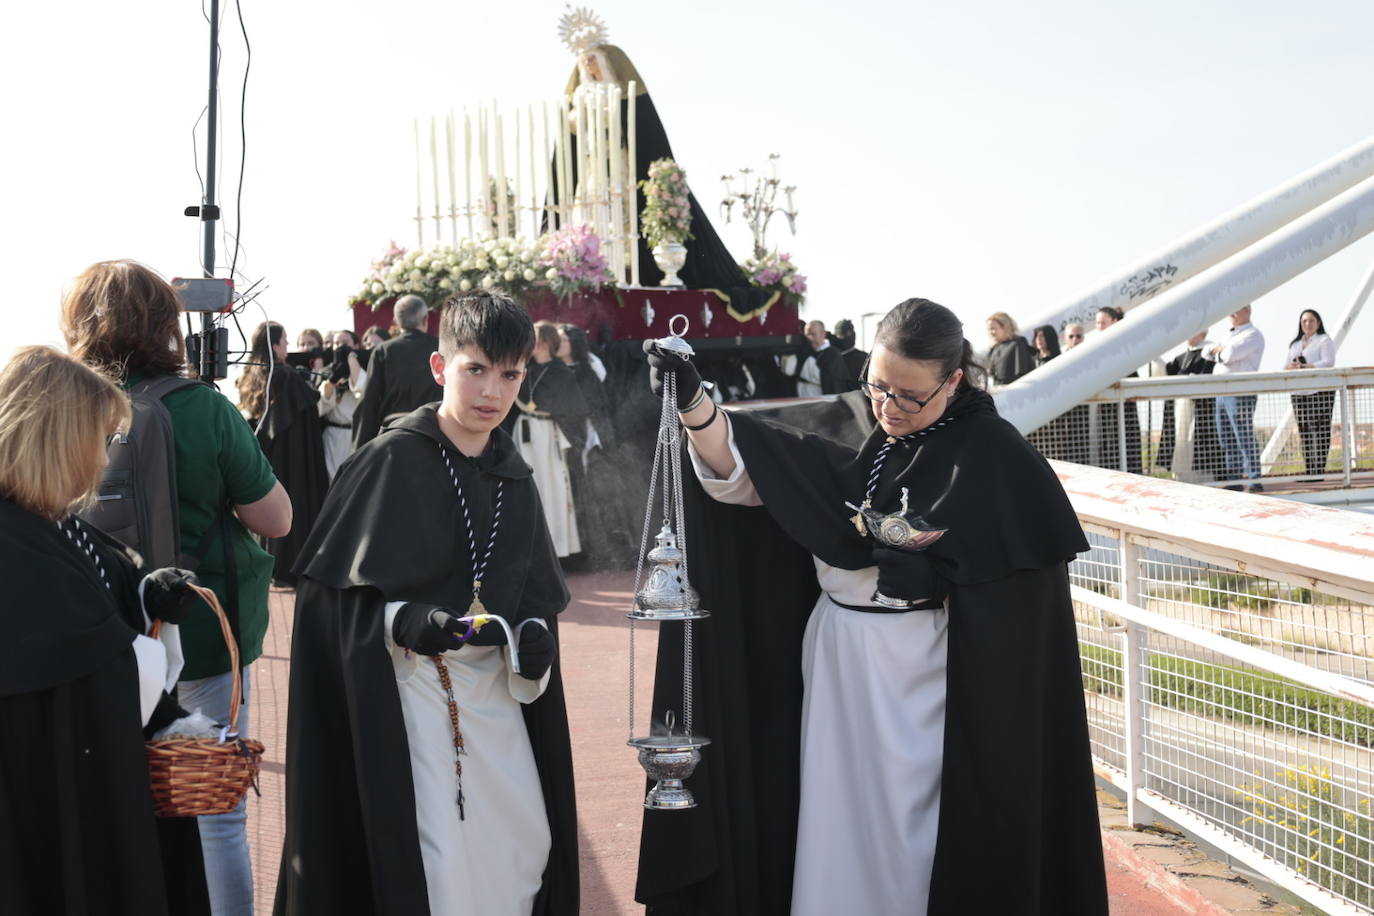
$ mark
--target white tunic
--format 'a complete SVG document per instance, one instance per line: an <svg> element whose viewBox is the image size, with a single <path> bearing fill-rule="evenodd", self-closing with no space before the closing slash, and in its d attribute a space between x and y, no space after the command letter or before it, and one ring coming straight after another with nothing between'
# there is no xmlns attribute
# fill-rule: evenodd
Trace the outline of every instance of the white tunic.
<svg viewBox="0 0 1374 916"><path fill-rule="evenodd" d="M393 662L408 741L416 804L416 822L432 916L529 916L552 846L541 784L519 704L539 698L548 682L548 674L537 684L510 673L504 647L466 646L442 655L449 671L467 752L463 757L464 819L459 820L454 744L446 695L432 659L397 648L390 634L394 617L402 602L387 603L384 642Z"/></svg>
<svg viewBox="0 0 1374 916"><path fill-rule="evenodd" d="M566 461L566 452L570 447L570 443L552 419L522 414L515 423L514 437L522 457L532 468L536 488L539 494L545 517L557 556L561 558L581 551L571 486Z"/></svg>
<svg viewBox="0 0 1374 916"><path fill-rule="evenodd" d="M366 370L359 371L357 383L342 392L337 392L333 398L326 398L322 393L319 405L320 415L325 424L323 431L324 456L328 477L331 482L338 468L352 451L352 420L362 396L366 380Z"/></svg>
<svg viewBox="0 0 1374 916"><path fill-rule="evenodd" d="M848 610L834 602L871 607L877 579L877 567L854 571L834 568L813 557L822 591L806 627L801 661L804 684L801 741L801 793L791 913L795 916L833 916L839 914L922 916L926 911L938 826L943 751L947 610L881 613ZM729 479L719 480L691 449L691 458L706 492L718 501L743 505L762 505L731 435L730 445L737 467Z"/></svg>

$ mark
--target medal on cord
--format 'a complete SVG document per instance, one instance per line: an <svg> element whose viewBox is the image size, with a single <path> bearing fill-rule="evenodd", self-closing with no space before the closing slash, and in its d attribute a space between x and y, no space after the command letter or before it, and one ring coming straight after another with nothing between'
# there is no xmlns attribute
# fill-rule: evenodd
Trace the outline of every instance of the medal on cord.
<svg viewBox="0 0 1374 916"><path fill-rule="evenodd" d="M946 417L921 430L899 437L888 436L875 458L871 470L864 499L860 507L850 519L861 537L868 536L863 510L872 509L872 499L876 490L881 471L890 450L898 442L911 442L921 438L951 422L956 417ZM907 512L907 492L903 489L903 512ZM852 508L852 504L847 504Z"/></svg>
<svg viewBox="0 0 1374 916"><path fill-rule="evenodd" d="M469 540L473 579L472 583L473 595L468 611L468 617L479 617L488 613L480 598L483 576L494 546L501 516L503 489L503 480L497 479L491 528L485 552L479 559L476 537L464 492L447 450L441 445L440 450L458 495ZM462 758L466 753L457 706L448 669L441 655L431 656L446 695L455 752L455 769L458 785L456 802L461 820L465 820L465 797L462 785ZM473 620L466 638L470 638L481 625L480 620Z"/></svg>

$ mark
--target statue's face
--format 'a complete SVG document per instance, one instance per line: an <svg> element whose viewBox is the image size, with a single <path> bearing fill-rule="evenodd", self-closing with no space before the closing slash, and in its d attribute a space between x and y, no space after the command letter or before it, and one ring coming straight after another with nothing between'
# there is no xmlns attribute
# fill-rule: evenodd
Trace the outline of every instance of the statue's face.
<svg viewBox="0 0 1374 916"><path fill-rule="evenodd" d="M581 63L584 77L587 81L600 82L608 82L612 79L609 73L609 68L600 53L596 51L591 51L582 56Z"/></svg>

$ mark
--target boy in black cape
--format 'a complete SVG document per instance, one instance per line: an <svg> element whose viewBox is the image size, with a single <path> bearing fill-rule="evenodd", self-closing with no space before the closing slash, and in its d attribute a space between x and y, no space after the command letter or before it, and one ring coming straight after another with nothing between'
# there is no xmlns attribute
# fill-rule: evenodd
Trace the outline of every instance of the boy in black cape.
<svg viewBox="0 0 1374 916"><path fill-rule="evenodd" d="M287 759L287 828L275 910L280 914L363 912L394 914L575 914L578 909L578 867L570 742L557 651L556 616L569 601L529 469L499 425L513 403L535 338L529 316L509 300L479 290L449 298L440 321L440 347L430 364L444 391L443 402L420 407L343 463L296 570L301 577L293 637ZM483 614L501 618L516 637L513 652L501 621L481 623Z"/></svg>

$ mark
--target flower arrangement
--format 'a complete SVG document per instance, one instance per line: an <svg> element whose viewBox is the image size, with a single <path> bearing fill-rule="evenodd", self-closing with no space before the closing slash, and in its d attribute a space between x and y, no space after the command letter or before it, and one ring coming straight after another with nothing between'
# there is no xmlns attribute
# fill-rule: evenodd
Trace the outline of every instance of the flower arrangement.
<svg viewBox="0 0 1374 916"><path fill-rule="evenodd" d="M789 254L774 252L759 257L748 259L740 266L752 285L779 292L786 303L790 305L799 306L804 302L807 285L806 277L799 273Z"/></svg>
<svg viewBox="0 0 1374 916"><path fill-rule="evenodd" d="M651 248L666 243L682 243L694 237L690 234L691 212L685 173L672 158L657 159L649 165L647 178L639 184L646 201L641 214L642 232Z"/></svg>
<svg viewBox="0 0 1374 916"><path fill-rule="evenodd" d="M455 246L440 244L420 251L407 251L392 244L386 255L374 264L358 290L349 300L349 307L363 301L375 307L385 300L407 294L419 295L432 305L440 304L449 294L478 288L497 289L517 299L536 289L550 289L562 298L583 290L595 290L615 281L600 247L600 241L589 226L578 225L547 234L532 244L523 237L464 239Z"/></svg>
<svg viewBox="0 0 1374 916"><path fill-rule="evenodd" d="M357 302L368 302L375 304L387 296L385 279L390 269L395 262L406 254L406 249L398 246L393 239L389 244L389 248L382 258L372 262L370 270L357 291L351 298L349 302L350 307Z"/></svg>
<svg viewBox="0 0 1374 916"><path fill-rule="evenodd" d="M540 266L542 270L542 283L552 290L561 300L580 291L594 291L614 282L614 276L600 248L600 240L588 225L580 224L566 227L545 235L541 240Z"/></svg>

